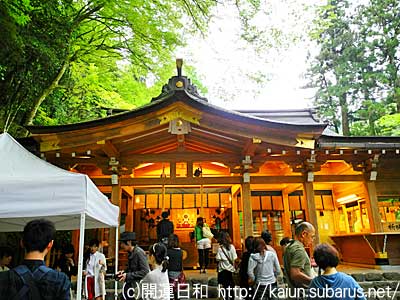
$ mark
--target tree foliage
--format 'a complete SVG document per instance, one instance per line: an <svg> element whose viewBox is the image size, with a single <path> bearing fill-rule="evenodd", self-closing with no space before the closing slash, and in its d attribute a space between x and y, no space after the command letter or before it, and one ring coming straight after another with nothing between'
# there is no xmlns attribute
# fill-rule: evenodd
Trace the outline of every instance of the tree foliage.
<svg viewBox="0 0 400 300"><path fill-rule="evenodd" d="M17 132L22 124L55 124L76 122L103 116L105 112L103 108L113 106L131 108L148 100L159 92L161 83L173 71L172 53L175 48L185 42L184 28L204 29L208 22L211 8L216 4L214 0L154 1L91 0L87 1L56 0L25 0L21 1L5 0L0 3L0 23L2 30L0 34L0 88L2 92L0 100L0 129Z"/></svg>
<svg viewBox="0 0 400 300"><path fill-rule="evenodd" d="M311 36L319 46L319 53L312 62L309 73L312 85L317 88L315 104L319 109L320 115L326 120L330 121L337 132L341 132L345 135L368 135L393 134L394 131L383 130L381 118L389 114L399 113L400 109L399 79L400 53L399 41L400 37L400 21L399 17L400 5L398 1L386 0L382 1L370 0L363 4L350 2L346 0L329 0L327 4L321 8Z"/></svg>

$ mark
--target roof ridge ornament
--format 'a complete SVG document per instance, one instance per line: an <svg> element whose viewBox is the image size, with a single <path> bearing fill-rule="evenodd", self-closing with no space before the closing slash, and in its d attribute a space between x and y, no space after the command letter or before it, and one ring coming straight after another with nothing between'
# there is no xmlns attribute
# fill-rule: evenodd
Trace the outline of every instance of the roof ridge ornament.
<svg viewBox="0 0 400 300"><path fill-rule="evenodd" d="M150 102L156 101L173 94L176 91L184 91L188 94L197 99L195 100L200 100L208 102L207 98L200 96L196 86L192 84L190 79L182 75L183 58L177 58L176 60L177 76L174 76L169 79L168 84L165 84L162 88L161 94L158 96L153 98Z"/></svg>

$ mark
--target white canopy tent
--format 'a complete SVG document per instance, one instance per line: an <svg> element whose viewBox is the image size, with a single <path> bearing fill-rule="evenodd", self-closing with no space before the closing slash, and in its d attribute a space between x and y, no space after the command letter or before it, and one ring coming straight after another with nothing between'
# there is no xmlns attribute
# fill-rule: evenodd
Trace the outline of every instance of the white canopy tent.
<svg viewBox="0 0 400 300"><path fill-rule="evenodd" d="M5 232L22 231L26 223L33 219L44 218L54 222L57 230L65 230L80 229L79 254L77 289L77 299L81 300L82 272L84 237L84 229L114 227L119 228L119 207L110 203L106 196L101 193L87 175L69 172L53 165L37 157L28 151L7 133L2 133L0 137L0 231ZM116 261L115 265L117 270L118 251L116 251Z"/></svg>

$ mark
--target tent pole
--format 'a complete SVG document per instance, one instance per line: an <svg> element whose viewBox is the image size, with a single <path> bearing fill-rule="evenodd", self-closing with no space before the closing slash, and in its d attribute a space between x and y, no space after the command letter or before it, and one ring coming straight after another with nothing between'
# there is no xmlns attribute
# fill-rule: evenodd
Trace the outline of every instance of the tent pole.
<svg viewBox="0 0 400 300"><path fill-rule="evenodd" d="M83 254L84 244L85 224L85 213L81 213L80 220L80 230L79 245L78 266L77 291L77 295L76 300L81 300L82 294L82 286L83 266Z"/></svg>
<svg viewBox="0 0 400 300"><path fill-rule="evenodd" d="M119 245L118 241L119 239L119 227L116 227L116 236L115 253L115 274L117 274L118 270L118 263ZM118 298L118 281L115 280L114 285L114 290L115 288L114 295L114 299L117 300Z"/></svg>

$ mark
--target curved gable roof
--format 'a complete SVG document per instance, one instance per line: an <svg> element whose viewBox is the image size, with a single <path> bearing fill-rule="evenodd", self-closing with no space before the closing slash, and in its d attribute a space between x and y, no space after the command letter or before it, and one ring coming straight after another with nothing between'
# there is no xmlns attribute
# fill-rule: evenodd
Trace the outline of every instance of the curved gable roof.
<svg viewBox="0 0 400 300"><path fill-rule="evenodd" d="M217 121L212 121L220 124L226 122L228 126L239 127L251 127L263 130L270 130L297 136L302 135L311 138L316 138L320 136L327 125L316 121L315 119L311 122L305 118L284 118L278 119L273 114L259 113L255 111L233 111L218 107L209 103L206 99L198 95L196 87L191 84L189 79L184 76L175 76L170 79L168 84L163 87L163 92L157 97L152 99L150 103L138 108L104 118L80 123L54 126L27 126L27 129L34 134L47 134L67 132L86 129L93 129L112 124L124 123L142 117L146 119L153 117L155 113L167 109L175 103L182 103L188 109L194 109L202 114L202 121L208 118L217 118ZM295 116L295 111L291 114ZM306 109L303 113L307 113Z"/></svg>

